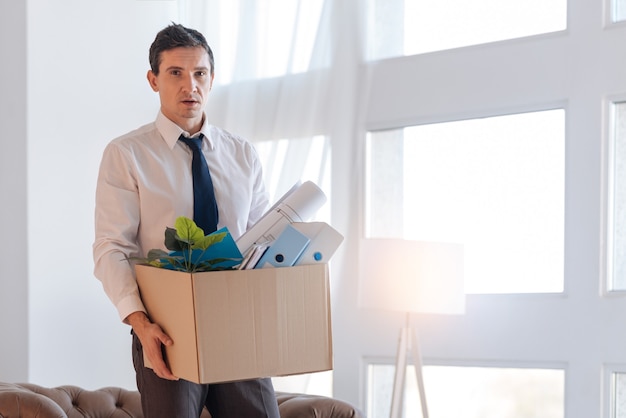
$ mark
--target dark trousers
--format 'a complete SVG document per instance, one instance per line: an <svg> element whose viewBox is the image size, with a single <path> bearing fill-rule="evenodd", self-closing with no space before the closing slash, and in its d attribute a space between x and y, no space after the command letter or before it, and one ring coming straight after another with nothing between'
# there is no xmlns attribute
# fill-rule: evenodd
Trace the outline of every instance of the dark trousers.
<svg viewBox="0 0 626 418"><path fill-rule="evenodd" d="M213 418L280 418L277 402L271 380L267 379L258 379L236 382L213 384L198 384L181 379L177 381L172 381L160 378L149 368L144 367L142 346L138 338L133 333L133 361L136 372L137 384L141 395L142 407L145 418L198 418L205 405Z"/></svg>

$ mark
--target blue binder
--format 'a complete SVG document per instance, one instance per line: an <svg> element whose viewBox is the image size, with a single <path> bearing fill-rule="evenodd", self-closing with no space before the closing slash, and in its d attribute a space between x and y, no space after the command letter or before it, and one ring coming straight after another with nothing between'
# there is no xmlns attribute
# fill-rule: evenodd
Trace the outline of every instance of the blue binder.
<svg viewBox="0 0 626 418"><path fill-rule="evenodd" d="M255 268L268 268L293 266L309 244L310 240L307 236L298 231L288 224L275 241L271 244L257 264Z"/></svg>

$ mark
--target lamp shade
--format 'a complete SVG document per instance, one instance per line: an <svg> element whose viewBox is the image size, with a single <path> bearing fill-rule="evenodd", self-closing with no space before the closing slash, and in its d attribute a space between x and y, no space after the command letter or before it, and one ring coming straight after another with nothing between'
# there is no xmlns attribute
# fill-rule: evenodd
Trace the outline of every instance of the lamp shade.
<svg viewBox="0 0 626 418"><path fill-rule="evenodd" d="M418 241L384 238L386 239L363 239L360 244L360 261L359 306L364 307L411 312L445 314L462 314L465 310L465 298L463 273L464 257L462 244Z"/></svg>

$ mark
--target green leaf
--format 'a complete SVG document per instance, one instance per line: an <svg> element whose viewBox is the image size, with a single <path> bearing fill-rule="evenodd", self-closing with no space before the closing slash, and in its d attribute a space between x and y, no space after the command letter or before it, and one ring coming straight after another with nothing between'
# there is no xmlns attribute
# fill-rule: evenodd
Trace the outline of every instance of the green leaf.
<svg viewBox="0 0 626 418"><path fill-rule="evenodd" d="M166 248L172 251L181 251L188 248L188 244L184 243L179 239L176 229L168 227L166 227L165 234L165 239L164 243Z"/></svg>
<svg viewBox="0 0 626 418"><path fill-rule="evenodd" d="M217 258L208 260L201 262L196 266L194 271L197 272L215 271L224 270L232 270L232 267L222 267L215 265L225 261L241 261L241 258Z"/></svg>
<svg viewBox="0 0 626 418"><path fill-rule="evenodd" d="M227 235L226 231L221 233L216 233L205 236L195 242L192 247L194 249L200 249L205 250L214 244L221 242Z"/></svg>
<svg viewBox="0 0 626 418"><path fill-rule="evenodd" d="M150 265L156 267L162 267L163 265L161 259L169 256L167 252L159 249L153 249L148 252L147 257L125 257L128 262L135 261L141 264L145 264Z"/></svg>
<svg viewBox="0 0 626 418"><path fill-rule="evenodd" d="M153 249L148 251L147 258L148 261L157 260L168 257L169 253L163 250L159 249Z"/></svg>
<svg viewBox="0 0 626 418"><path fill-rule="evenodd" d="M176 219L175 224L175 228L179 239L191 245L200 240L204 239L204 231L196 225L194 221L184 216L181 216Z"/></svg>
<svg viewBox="0 0 626 418"><path fill-rule="evenodd" d="M165 245L172 253L159 249L151 249L145 258L139 257L124 257L129 262L134 261L156 267L188 272L210 271L221 270L232 270L232 267L223 267L216 265L225 261L241 261L241 258L221 258L192 262L192 259L200 260L193 255L198 251L200 259L211 245L221 242L228 236L228 232L213 233L205 236L203 230L196 225L194 221L182 215L175 220L175 228L165 227Z"/></svg>

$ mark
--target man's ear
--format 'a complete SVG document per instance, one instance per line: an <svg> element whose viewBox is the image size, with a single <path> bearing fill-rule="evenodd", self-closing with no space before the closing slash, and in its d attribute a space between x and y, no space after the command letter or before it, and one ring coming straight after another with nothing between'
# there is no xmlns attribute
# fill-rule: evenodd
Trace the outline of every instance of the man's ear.
<svg viewBox="0 0 626 418"><path fill-rule="evenodd" d="M148 70L147 74L147 78L150 85L150 86L154 92L158 92L159 90L158 88L157 77L153 72L152 70Z"/></svg>

